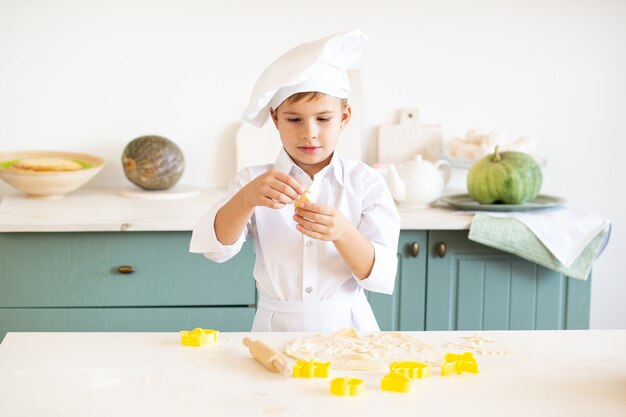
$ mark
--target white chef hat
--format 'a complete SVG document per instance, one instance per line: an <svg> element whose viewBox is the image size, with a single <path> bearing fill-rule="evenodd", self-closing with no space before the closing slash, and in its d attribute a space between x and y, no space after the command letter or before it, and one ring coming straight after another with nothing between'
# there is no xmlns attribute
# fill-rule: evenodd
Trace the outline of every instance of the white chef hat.
<svg viewBox="0 0 626 417"><path fill-rule="evenodd" d="M350 91L350 85L346 69L355 63L362 53L368 38L361 30L355 29L350 31L337 34L297 46L276 59L261 75L254 86L249 105L245 115L245 120L258 127L262 127L268 118L270 108L276 109L283 101L295 93L312 91L324 93L339 98L348 98Z"/></svg>

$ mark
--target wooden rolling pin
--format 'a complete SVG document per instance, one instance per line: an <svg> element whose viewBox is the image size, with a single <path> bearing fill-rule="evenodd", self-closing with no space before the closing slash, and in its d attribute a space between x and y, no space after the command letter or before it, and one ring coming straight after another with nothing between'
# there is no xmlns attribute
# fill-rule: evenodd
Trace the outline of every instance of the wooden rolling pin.
<svg viewBox="0 0 626 417"><path fill-rule="evenodd" d="M242 340L244 345L249 348L251 355L272 372L280 373L285 376L291 376L291 371L288 365L288 361L284 355L262 340L254 340L254 341L247 337Z"/></svg>

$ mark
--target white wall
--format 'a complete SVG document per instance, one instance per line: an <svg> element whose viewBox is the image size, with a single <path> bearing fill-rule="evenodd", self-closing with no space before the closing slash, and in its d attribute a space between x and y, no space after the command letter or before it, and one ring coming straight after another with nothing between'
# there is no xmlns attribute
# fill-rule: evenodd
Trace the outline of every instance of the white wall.
<svg viewBox="0 0 626 417"><path fill-rule="evenodd" d="M234 0L224 1L178 0L38 1L0 0L0 150L57 149L91 152L107 158L108 165L92 185L126 185L119 160L124 144L139 135L156 133L178 142L186 156L186 171L181 183L205 187L225 186L234 173L234 133L257 76L276 56L298 43L359 26L372 38L362 61L364 91L365 161L376 161L376 126L394 122L398 109L419 107L422 121L443 125L445 141L474 127L496 130L507 138L529 133L539 141L539 152L548 159L543 192L566 197L569 202L609 218L614 223L611 244L595 265L592 295L592 328L626 328L626 275L621 257L626 250L626 194L623 187L626 121L626 2L621 0L573 1L518 0L432 1L419 0L343 1Z"/></svg>

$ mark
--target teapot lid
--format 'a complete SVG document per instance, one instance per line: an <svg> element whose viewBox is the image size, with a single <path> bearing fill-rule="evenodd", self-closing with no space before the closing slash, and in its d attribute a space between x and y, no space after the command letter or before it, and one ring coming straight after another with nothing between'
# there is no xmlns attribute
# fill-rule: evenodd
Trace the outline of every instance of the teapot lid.
<svg viewBox="0 0 626 417"><path fill-rule="evenodd" d="M423 158L422 154L418 153L413 156L413 158L409 160L411 164L412 165L420 168L421 169L429 169L433 168L434 170L435 166L430 161L423 159Z"/></svg>

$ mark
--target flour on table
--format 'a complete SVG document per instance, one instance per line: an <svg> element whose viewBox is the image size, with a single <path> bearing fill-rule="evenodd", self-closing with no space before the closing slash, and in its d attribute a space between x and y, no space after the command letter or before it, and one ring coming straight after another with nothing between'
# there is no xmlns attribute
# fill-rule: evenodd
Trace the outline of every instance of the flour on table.
<svg viewBox="0 0 626 417"><path fill-rule="evenodd" d="M490 338L481 336L479 332L471 336L461 336L462 342L447 342L444 347L465 351L469 351L481 355L505 355L511 353L510 351L499 348L495 346L497 340Z"/></svg>
<svg viewBox="0 0 626 417"><path fill-rule="evenodd" d="M292 358L306 360L314 360L324 362L330 362L333 369L364 370L387 368L392 361L417 361L433 365L441 364L441 352L412 335L404 333L392 332L373 333L361 336L355 329L347 328L330 335L318 334L297 338L289 342L285 349L285 353Z"/></svg>

